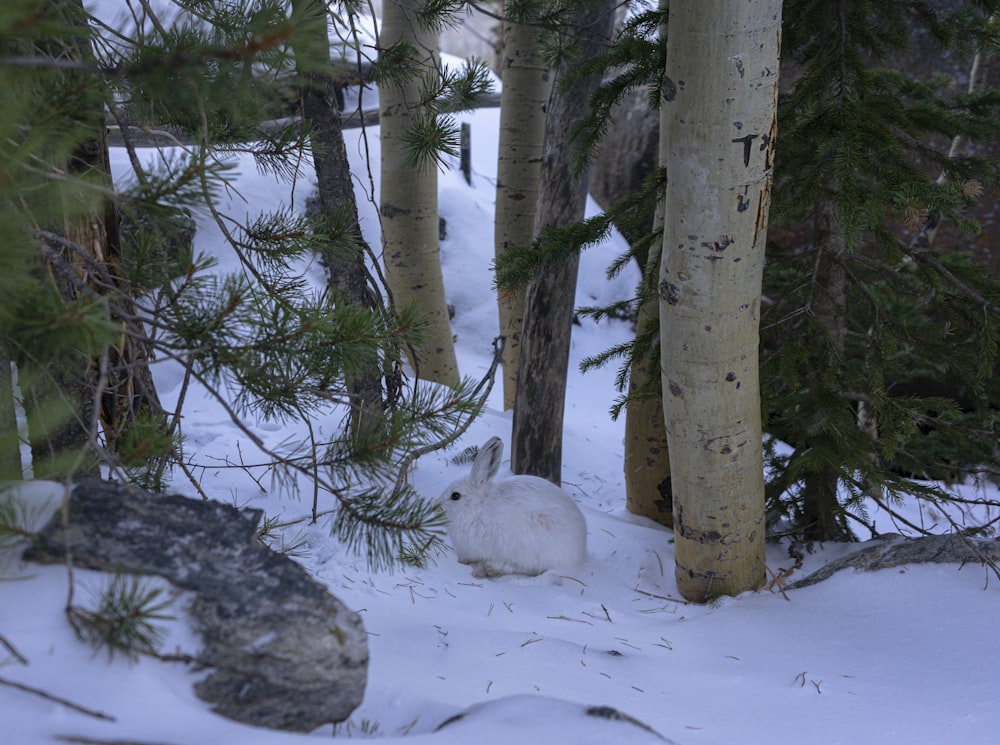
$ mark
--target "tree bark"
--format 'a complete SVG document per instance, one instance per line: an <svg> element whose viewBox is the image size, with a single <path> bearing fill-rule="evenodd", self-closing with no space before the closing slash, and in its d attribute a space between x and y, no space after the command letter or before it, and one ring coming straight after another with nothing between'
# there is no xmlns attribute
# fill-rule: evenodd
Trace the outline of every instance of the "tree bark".
<svg viewBox="0 0 1000 745"><path fill-rule="evenodd" d="M660 383L659 358L658 353L646 361L634 363L630 371L629 390L630 395L639 387L655 380L657 394L629 401L626 406L624 450L624 474L626 490L626 507L629 512L652 519L668 527L673 527L673 496L668 443L663 411L662 387ZM639 331L648 323L658 320L659 307L655 296L643 302L638 311L636 326ZM654 214L650 230L662 229L664 224L664 205L660 202ZM657 161L666 152L665 131L657 125ZM646 277L648 262L653 258L648 256L639 264ZM669 0L659 0L660 11L668 12ZM661 38L665 44L668 26L662 23L660 30Z"/></svg>
<svg viewBox="0 0 1000 745"><path fill-rule="evenodd" d="M419 70L400 85L386 84L379 89L382 152L380 206L386 279L397 310L415 304L427 325L421 343L411 361L420 378L453 387L459 384L459 374L450 324L440 260L437 172L433 163L410 165L403 137L418 111L422 81L428 76L438 76L436 35L420 24L415 15L419 0L395 0L384 5L380 42L384 49L401 43L410 45L419 57Z"/></svg>
<svg viewBox="0 0 1000 745"><path fill-rule="evenodd" d="M545 134L546 109L551 89L551 75L542 57L541 27L508 20L503 23L502 74L504 83L501 93L494 240L496 258L500 257L508 247L527 246L532 242ZM498 297L500 335L506 337L503 355L503 393L504 409L514 408L525 300L523 291L501 291ZM511 8L515 3L509 0L506 8Z"/></svg>
<svg viewBox="0 0 1000 745"><path fill-rule="evenodd" d="M827 347L825 375L831 380L842 380L847 332L847 275L843 260L847 250L847 240L837 206L831 198L824 198L817 206L814 214L817 257L814 275L814 292L810 308L815 318L825 330ZM845 540L850 538L850 531L838 516L841 512L838 497L839 472L832 465L805 475L802 487L803 513L801 519L805 539L819 541ZM835 452L835 446L831 443L824 448L829 452ZM812 441L814 447L823 443ZM821 433L820 438L830 436Z"/></svg>
<svg viewBox="0 0 1000 745"><path fill-rule="evenodd" d="M145 333L136 315L129 287L121 280L118 212L115 204L107 200L96 201L93 212L82 212L78 203L67 204L62 225L52 227L78 250L74 251L63 245L49 247L60 254L59 266L45 260L44 269L65 300L73 301L83 292L108 295L108 317L134 333L123 333L118 343L106 349L107 363L103 378L95 361L57 360L45 371L24 369L24 395L36 478L65 476L70 468L75 475L97 475L99 455L93 448L98 435L92 426L99 420L108 452L117 454L120 439L141 414L164 417L148 365L149 352L141 340ZM82 141L64 165L67 173L109 192L113 189L105 123L103 98L96 88L100 83L83 73L68 71L55 83L72 93L73 108L67 112L76 127L93 134ZM86 31L88 27L82 0L51 0L46 11L76 33L47 40L44 50L54 58L93 62L93 54ZM95 271L97 266L105 285L115 285L114 291L87 287ZM50 417L54 406L65 410L59 425ZM63 456L74 451L79 457L67 461Z"/></svg>
<svg viewBox="0 0 1000 745"><path fill-rule="evenodd" d="M664 419L662 395L658 394L631 400L626 404L624 450L624 474L626 494L626 507L629 512L652 519L668 527L673 527L673 502L669 450ZM651 352L651 357L645 361L634 363L630 372L629 395L654 377L659 390L659 355ZM637 319L637 328L641 328L659 313L655 298L641 304Z"/></svg>
<svg viewBox="0 0 1000 745"><path fill-rule="evenodd" d="M698 602L759 587L764 582L765 513L758 358L759 314L775 132L781 0L739 3L722 0L672 0L661 126L664 130L668 179L660 276L661 371L674 500L675 576L683 597Z"/></svg>
<svg viewBox="0 0 1000 745"><path fill-rule="evenodd" d="M562 434L570 342L579 256L575 253L563 262L547 266L527 288L512 430L512 469L515 473L536 475L561 484ZM587 169L577 172L574 164L576 151L567 134L587 110L590 95L600 81L594 76L575 78L568 88L562 89L558 83L570 73L569 63L563 62L560 66L547 110L544 154L534 232L536 237L544 227L563 225L583 219L587 192ZM574 59L589 59L605 49L610 40L614 10L613 0L591 0L574 13L570 25L576 30L566 45L580 55Z"/></svg>
<svg viewBox="0 0 1000 745"><path fill-rule="evenodd" d="M23 472L20 454L20 446L14 399L14 384L12 370L12 362L0 343L0 480L19 480L23 478Z"/></svg>
<svg viewBox="0 0 1000 745"><path fill-rule="evenodd" d="M293 13L302 20L293 45L297 71L300 77L302 117L309 124L313 158L321 212L320 221L325 227L350 233L352 237L347 252L327 246L322 252L328 272L328 285L333 303L344 302L374 311L381 305L379 294L373 286L365 262L369 249L362 235L343 131L335 77L330 57L325 4L316 0L292 0ZM363 368L348 376L347 385L351 405L350 430L357 435L380 430L384 422L384 401L377 353L373 350L372 357Z"/></svg>

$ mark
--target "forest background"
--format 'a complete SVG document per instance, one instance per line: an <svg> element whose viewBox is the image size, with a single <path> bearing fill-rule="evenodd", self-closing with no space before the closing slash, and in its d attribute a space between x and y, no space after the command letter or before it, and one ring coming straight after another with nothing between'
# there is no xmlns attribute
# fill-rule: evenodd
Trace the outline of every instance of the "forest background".
<svg viewBox="0 0 1000 745"><path fill-rule="evenodd" d="M782 534L809 547L816 541L850 537L856 529L873 530L872 508L894 516L916 534L925 528L902 506L915 497L954 530L989 532L990 522L969 524L967 516L996 505L992 496L963 496L950 485L972 478L987 479L994 468L991 392L995 330L993 322L995 290L991 277L969 261L971 253L934 239L926 244L899 239L926 236L925 225L948 222L972 229L965 209L996 194L989 158L964 157L943 147L929 147L916 134L932 135L950 146L960 136L978 135L987 141L996 121L994 91L935 78L918 83L873 64L886 59L890 50L910 44L915 39L959 46L971 69L977 50L985 54L991 45L988 3L945 8L924 4L894 4L877 10L864 3L840 4L843 36L835 38L843 55L836 59L840 75L834 90L816 82L828 80L829 68L808 66L834 64L816 29L830 27L821 13L809 4L785 3L785 54L803 66L797 87L787 93L788 153L813 166L801 172L803 179L776 180L775 205L794 228L787 243L773 242L769 249L769 265L778 265L763 296L775 303L764 312L764 349L776 352L765 359L764 375L770 362L775 377L765 379L763 413L768 431L781 437L770 440L768 521L773 538ZM57 222L67 226L67 215L89 215L108 195L106 184L91 182L95 171L87 170L82 183L43 175L40 181L32 160L22 169L11 167L11 173L28 180L9 182L14 226L24 219L25 194L38 194L40 199L27 203L35 227L22 243L15 243L5 257L11 262L10 289L13 300L4 316L8 353L16 362L20 390L37 390L37 408L24 408L31 429L42 436L32 444L31 459L38 474L81 473L101 460L116 473L159 489L172 467L182 472L194 464L184 456L177 408L165 428L152 403L155 384L144 391L142 349L129 350L120 343L124 322L129 341L143 337L127 324L135 318L162 324L162 335L155 336L156 355L184 360L184 375L211 390L227 388L237 392L230 411L244 427L244 436L253 440L254 417L306 422L330 402L349 411L344 440L316 447L315 437L305 463L321 463L328 469L314 493L332 494L341 506L333 531L350 544L364 547L376 566L398 557L400 547L425 546L436 528L419 495L396 479L412 452L419 452L432 438L447 439L477 408L475 382L409 388L402 371L412 376L412 360L404 363L405 349L421 337L410 332L418 315L393 314L365 293L364 285L332 286L319 303L304 303L311 295L291 280L297 270L279 265L282 255L294 261L318 249L313 237L293 246L287 236L318 236L329 243L320 249L329 264L367 255L358 243L341 239L356 232L342 212L322 217L323 232L294 223L296 216L277 210L262 221L240 226L233 243L241 273L249 273L267 292L252 291L238 278L193 272L194 262L180 274L189 280L179 286L149 254L136 253L118 277L119 268L92 273L112 299L109 323L107 295L99 301L64 269L95 244L93 237L49 228ZM194 108L175 96L165 103L151 94L147 105L158 114L190 117L176 126L199 133L196 150L183 152L162 172L138 177L134 199L172 211L179 207L207 205L216 223L228 224L212 207L218 188L224 184L224 166L215 156L222 151L258 150L258 163L270 163L274 171L298 157L302 135L289 131L255 148L240 144L247 129L256 132L261 120L261 91L253 89L245 102L227 100L233 76L245 76L250 58L258 65L270 62L249 56L241 61L225 38L211 40L204 58L173 56L168 47L139 49L157 62L136 58L117 68L138 78L147 73L146 88L129 82L133 106L157 82L156 77L172 63L185 64L206 77L194 81L216 86ZM52 106L79 105L73 119L79 129L66 133L65 119L52 119L53 127L45 130L46 116L26 130L22 118L29 107L38 110L39 92L67 90L47 81L14 76L10 90L24 94L24 108L13 107L10 122L14 132L32 134L31 144L45 142L55 151L45 157L66 158L71 165L77 160L80 137L89 142L95 127L94 108L84 97L55 95ZM438 86L438 93L452 100L434 111L434 119L424 121L423 137L408 142L412 149L437 140L454 100L483 86L481 68L472 65L464 76ZM44 47L61 28L38 25L17 15L20 5L10 14L14 21L6 38L15 47L38 32L37 44L55 59L74 59L74 45L63 40L55 47ZM78 349L82 357L98 360L84 381L60 379L45 372L37 382L32 376L32 362L48 372L52 365L52 350ZM627 59L639 58L637 47L648 54L642 60L656 59L650 35L662 20L657 16L637 17L617 40ZM407 446L361 462L357 452L375 452L372 448L358 447L359 439L384 426L393 427L393 441ZM363 373L376 358L380 381L375 397L390 404L387 419L373 423L363 416L371 407L358 405L372 390ZM641 88L650 77L653 91L664 90L663 79L638 64L617 82ZM93 74L85 57L81 64L54 64L44 71L62 84L62 75ZM626 372L643 359L621 342L610 357L595 351L594 363L622 357ZM343 293L357 303L335 303L336 308L356 308L333 323L327 315L331 293ZM921 20L928 22L922 36L884 34L905 16L907 28ZM358 328L365 328L379 344L375 353L345 342L356 337ZM316 474L316 468L284 456L276 460L289 473ZM67 411L81 424L75 443L61 439ZM36 259L41 244L50 263L46 273L20 271ZM644 296L641 283L634 299L622 298L614 307L621 316L623 308L636 312ZM271 327L249 344L243 337L258 318L266 318ZM67 408L59 402L81 384L88 393ZM11 442L17 442L17 472L22 470L25 457L19 441L22 430L13 427ZM45 286L45 276L65 280L80 293L66 297L66 286ZM114 396L94 396L94 391L118 394L129 390L129 404L116 409ZM138 252L157 248L149 234L129 246ZM377 530L386 523L403 523L408 530L394 536ZM600 217L587 225L586 242L605 229ZM20 164L31 151L19 145L8 163ZM127 307L136 288L151 291L141 296L139 310ZM559 233L553 240L554 250L573 244L571 237ZM215 28L242 35L246 26L228 27L217 20ZM262 341L286 343L284 353L272 346L263 354ZM347 492L345 485L370 484L361 494ZM265 27L274 19L262 11L254 19ZM905 384L930 385L927 378L946 387L915 389ZM131 418L148 403L152 418ZM663 188L663 179L650 178L651 193ZM42 452L52 458L52 472L42 467ZM128 211L128 199L112 201L117 210ZM633 400L655 399L657 393L645 390ZM80 401L98 402L85 417ZM16 74L31 66L15 61L11 67ZM86 182L88 199L78 199L80 184ZM595 308L589 314L602 319L610 311ZM629 248L633 255L644 248L638 239ZM137 273L155 268L159 278ZM273 263L257 266L255 262L263 256ZM123 284L129 291L119 294L111 290ZM254 114L242 120L244 104ZM305 64L298 74L315 74ZM357 479L358 467L366 469L364 479ZM84 231L95 224L85 216ZM193 37L180 36L179 40L190 45ZM535 252L542 256L543 242L537 243ZM810 533L822 524L828 532ZM797 291L784 292L782 281ZM70 252L59 259L56 248ZM245 45L239 49L247 53L257 51ZM288 339L303 340L304 344L288 344ZM149 297L159 298L150 305L144 305ZM895 146L883 138L891 133ZM331 361L328 349L338 350ZM439 416L434 429L427 424ZM206 101L227 105L204 106ZM619 380L624 391L627 375ZM937 14L921 14L929 7ZM819 233L808 234L809 224ZM658 490L654 502L665 496ZM75 358L69 368L80 367ZM887 126L877 131L873 123ZM825 306L827 315L815 311ZM388 491L394 499L382 499ZM89 342L81 349L79 339Z"/></svg>

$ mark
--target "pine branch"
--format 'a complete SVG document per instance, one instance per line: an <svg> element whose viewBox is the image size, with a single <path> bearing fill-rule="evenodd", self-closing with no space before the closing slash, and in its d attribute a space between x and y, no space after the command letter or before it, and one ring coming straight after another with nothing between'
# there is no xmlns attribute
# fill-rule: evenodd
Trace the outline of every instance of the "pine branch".
<svg viewBox="0 0 1000 745"><path fill-rule="evenodd" d="M108 586L102 590L98 599L98 607L91 609L70 605L67 610L70 622L78 637L98 649L104 649L111 660L118 652L135 661L142 654L155 651L162 638L162 630L154 625L155 621L170 620L174 617L161 612L171 604L169 600L159 600L163 588L144 587L142 578L116 573L112 577Z"/></svg>
<svg viewBox="0 0 1000 745"><path fill-rule="evenodd" d="M399 472L394 487L394 493L401 490L411 466L419 457L441 449L446 448L465 433L475 417L468 417L460 426L456 428L447 436L425 446L412 451L399 463ZM490 367L478 384L471 392L471 396L478 400L480 408L484 406L494 385L496 371L502 360L503 349L506 341L505 337L498 337L493 340L494 352Z"/></svg>

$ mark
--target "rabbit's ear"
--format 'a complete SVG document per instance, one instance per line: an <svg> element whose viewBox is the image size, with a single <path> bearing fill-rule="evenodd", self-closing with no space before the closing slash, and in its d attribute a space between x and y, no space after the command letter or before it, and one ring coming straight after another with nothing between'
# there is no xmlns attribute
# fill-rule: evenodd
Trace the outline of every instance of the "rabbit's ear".
<svg viewBox="0 0 1000 745"><path fill-rule="evenodd" d="M503 441L498 437L492 437L481 447L473 465L471 476L473 482L478 485L484 485L490 482L498 473L501 463L503 451Z"/></svg>

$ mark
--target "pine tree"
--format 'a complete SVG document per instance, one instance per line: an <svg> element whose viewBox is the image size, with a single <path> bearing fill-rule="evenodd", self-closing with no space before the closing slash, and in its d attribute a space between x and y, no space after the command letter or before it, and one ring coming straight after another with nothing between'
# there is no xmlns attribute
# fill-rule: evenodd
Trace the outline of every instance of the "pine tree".
<svg viewBox="0 0 1000 745"><path fill-rule="evenodd" d="M228 156L251 155L263 172L297 179L309 131L297 119L264 129L262 123L279 121L299 89L294 56L298 18L288 18L284 0L259 0L235 5L225 0L206 0L167 21L145 3L126 27L111 29L99 21L94 61L60 60L16 45L28 38L52 35L53 24L23 6L0 14L0 73L9 102L0 116L4 178L0 180L0 222L10 238L0 257L0 283L9 301L0 310L0 335L20 374L30 364L84 366L108 357L132 321L157 331L142 338L158 356L181 364L186 387L198 383L228 410L234 424L270 460L273 474L291 484L312 483L316 516L322 498L334 514L332 530L379 565L432 548L441 526L431 509L405 482L405 469L418 454L448 442L483 405L482 385L462 380L453 388L413 387L385 395L384 423L376 432L361 427L362 439L349 424L359 393L354 385L378 359L393 369L405 346L416 343L419 320L410 308L397 314L380 305L335 302L304 284L297 262L333 245L358 246L351 224L323 222L321 233L301 214L288 209L248 217L222 214L219 197L227 182ZM61 225L67 216L91 214L108 200L121 212L144 216L121 241L122 283L101 282L102 295L87 292L67 299L37 266L53 245L71 244L66 235L39 226ZM68 116L80 91L97 96L111 111L133 167L132 179L114 191L88 173L69 173L60 166L93 132ZM221 229L240 270L220 273L204 256L164 256L165 225L190 208L205 210ZM317 417L343 421L327 437L270 449L255 432L259 420L310 422ZM173 452L172 466L186 472L197 465L197 453L184 452L184 394L165 431L150 430L146 447L155 454ZM148 124L169 134L170 147L151 160L142 160L135 146ZM114 452L97 450L114 477L128 478L132 473ZM79 77L72 89L46 84L68 69ZM5 430L3 443L17 440Z"/></svg>
<svg viewBox="0 0 1000 745"><path fill-rule="evenodd" d="M147 365L141 327L135 321L130 289L122 274L117 212L110 197L110 170L104 126L105 88L96 77L91 31L80 0L50 0L41 15L29 15L19 24L18 14L26 9L13 8L0 45L10 62L4 71L12 108L5 124L13 129L5 143L19 151L19 158L5 161L12 174L4 200L11 212L24 216L21 231L25 244L13 246L7 256L14 291L3 357L16 365L32 452L32 473L43 478L95 472L103 450L127 468L139 447L145 458L154 458L141 432L163 426L163 416ZM11 474L21 477L20 458L10 452ZM15 389L4 385L5 410L9 405ZM62 118L62 131L52 131L53 121ZM10 427L11 437L4 442L16 442L17 427ZM24 271L32 274L34 282L24 282ZM62 180L65 192L52 188ZM23 236L23 224L33 227Z"/></svg>
<svg viewBox="0 0 1000 745"><path fill-rule="evenodd" d="M811 2L787 0L784 50L793 84L780 103L775 215L787 228L773 232L765 292L774 302L762 318L763 374L769 433L793 446L793 452L771 451L769 501L772 521L787 517L807 540L829 540L852 536L849 518L865 522L864 501L869 497L889 509L905 494L947 502L947 491L924 480L949 481L994 465L993 382L997 343L996 297L1000 287L958 246L917 248L904 236L927 214L972 229L964 213L986 182L995 179L996 165L937 147L934 137L997 137L997 91L965 93L940 78L916 81L900 72L900 59L923 31L922 44L970 55L989 27L985 13L996 11L996 3L968 4L953 14L926 2Z"/></svg>

